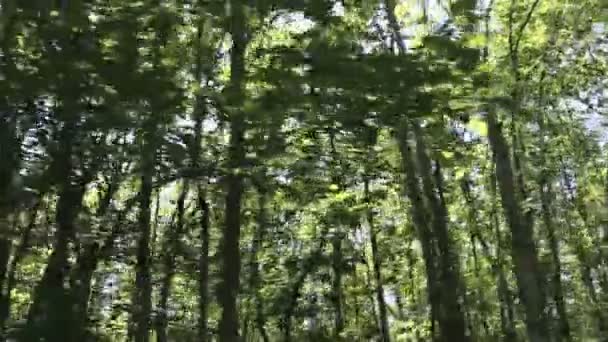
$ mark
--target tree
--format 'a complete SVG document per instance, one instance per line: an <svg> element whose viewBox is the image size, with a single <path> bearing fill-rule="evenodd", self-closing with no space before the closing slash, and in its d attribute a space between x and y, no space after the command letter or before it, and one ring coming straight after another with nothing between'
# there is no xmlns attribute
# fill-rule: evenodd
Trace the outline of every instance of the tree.
<svg viewBox="0 0 608 342"><path fill-rule="evenodd" d="M554 341L603 340L608 328L607 210L608 174L604 128L607 48L605 6L602 0L564 1L327 1L119 1L71 0L40 2L3 0L0 9L0 339L64 341L192 341L406 340L455 341Z"/></svg>

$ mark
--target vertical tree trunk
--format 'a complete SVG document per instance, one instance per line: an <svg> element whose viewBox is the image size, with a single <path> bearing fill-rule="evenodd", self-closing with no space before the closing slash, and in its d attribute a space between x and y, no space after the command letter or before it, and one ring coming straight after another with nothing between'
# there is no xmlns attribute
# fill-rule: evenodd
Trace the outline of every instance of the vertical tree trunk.
<svg viewBox="0 0 608 342"><path fill-rule="evenodd" d="M56 155L55 166L56 174L62 176L59 187L59 195L55 217L57 228L52 252L48 259L46 268L40 281L34 290L33 301L28 313L27 325L25 329L25 339L45 338L49 341L70 341L73 337L71 304L64 283L69 273L70 265L69 261L70 243L73 239L75 231L74 222L80 210L86 185L73 179L73 143L76 130L75 119L68 120L60 135L60 152Z"/></svg>
<svg viewBox="0 0 608 342"><path fill-rule="evenodd" d="M102 256L102 253L109 251L113 246L114 240L119 230L126 212L130 209L132 204L128 203L127 208L118 213L116 220L103 244L96 242L86 244L80 252L77 258L76 264L70 277L70 294L71 302L74 318L72 325L74 332L74 338L78 341L86 341L91 339L88 333L89 323L89 303L91 295L91 284L94 273ZM107 192L101 200L98 210L96 214L99 219L103 218L107 213L110 208L111 201L118 187L118 182L116 178L110 182Z"/></svg>
<svg viewBox="0 0 608 342"><path fill-rule="evenodd" d="M442 197L441 184L434 184L431 177L433 173L430 159L424 141L423 134L417 123L412 123L413 129L416 140L418 163L424 191L430 209L434 235L437 241L439 256L439 269L442 297L443 317L440 317L441 322L441 333L443 340L447 341L456 338L462 341L468 341L465 318L459 303L460 291L461 287L460 283L459 264L456 256L453 251L451 240L447 228L447 212ZM438 166L436 172L440 172Z"/></svg>
<svg viewBox="0 0 608 342"><path fill-rule="evenodd" d="M324 248L326 247L329 225L323 225L320 233L315 238L318 242L317 248L313 251L311 255L307 256L303 263L300 270L297 275L284 292L286 295L280 299L284 300L284 308L280 323L281 329L283 333L283 341L288 342L292 340L292 317L296 308L298 299L299 299L301 290L308 275L313 271L319 260L323 255Z"/></svg>
<svg viewBox="0 0 608 342"><path fill-rule="evenodd" d="M240 228L241 202L243 190L243 182L239 167L242 163L244 155L243 143L244 123L241 119L233 119L232 127L229 157L231 166L230 174L225 178L228 188L225 205L225 227L220 249L221 261L221 283L218 289L218 300L222 309L220 324L220 341L238 341L239 331L239 326L237 306L237 299L239 290L241 258L240 253Z"/></svg>
<svg viewBox="0 0 608 342"><path fill-rule="evenodd" d="M254 298L255 314L255 325L263 341L268 342L269 338L265 328L265 318L263 300L260 290L261 283L259 266L259 259L258 255L263 249L263 245L265 237L266 225L266 192L261 185L258 188L258 211L256 219L257 223L254 235L251 253L249 288Z"/></svg>
<svg viewBox="0 0 608 342"><path fill-rule="evenodd" d="M598 325L598 330L599 336L608 336L608 322L602 309L595 284L592 275L593 269L595 265L587 248L576 235L568 237L573 241L573 246L574 252L581 266L580 273L581 280L587 291L590 300L593 306L594 315ZM588 226L587 215L583 207L578 206L571 179L565 171L566 167L562 162L562 170L563 186L572 200L566 200L565 206L576 209L578 211L585 226ZM579 228L573 226L569 216L565 215L565 221L569 232L574 232Z"/></svg>
<svg viewBox="0 0 608 342"><path fill-rule="evenodd" d="M71 290L72 308L74 315L73 328L75 332L75 339L79 341L84 341L88 340L87 336L88 318L88 304L90 299L91 289L91 281L94 273L97 267L99 255L99 244L94 243L86 246L85 250L78 256L77 263L72 276L71 283Z"/></svg>
<svg viewBox="0 0 608 342"><path fill-rule="evenodd" d="M172 222L165 240L165 248L163 256L163 261L164 275L161 284L160 295L157 312L156 333L157 342L167 342L168 316L167 318L168 307L173 279L176 271L176 258L179 252L179 243L184 230L185 201L189 190L189 183L186 179L184 182L182 191L177 201L176 215L177 217L176 222Z"/></svg>
<svg viewBox="0 0 608 342"><path fill-rule="evenodd" d="M416 167L413 158L409 142L408 122L404 120L396 133L402 161L403 169L405 176L405 187L406 193L411 202L411 215L421 244L425 266L427 281L427 287L428 301L431 307L430 314L431 327L434 328L436 322L440 320L441 302L440 293L438 287L437 267L436 260L437 253L432 232L427 224L430 220L429 214L425 207L416 173ZM431 329L432 340L436 340L436 333L435 329Z"/></svg>
<svg viewBox="0 0 608 342"><path fill-rule="evenodd" d="M572 340L563 293L563 287L561 279L562 269L560 257L560 251L559 242L555 232L551 210L552 206L550 185L541 180L540 188L541 194L541 205L542 215L546 231L550 249L553 266L552 279L552 285L553 297L556 307L558 318L558 328L560 336L559 339L563 341L570 341Z"/></svg>
<svg viewBox="0 0 608 342"><path fill-rule="evenodd" d="M546 156L548 147L545 135L545 118L543 113L539 112L537 115L537 121L541 135L540 140L540 166L541 170L538 182L540 192L542 217L547 234L550 249L553 268L551 278L553 297L558 317L557 323L558 329L558 341L564 341L569 342L572 340L571 331L567 315L567 311L564 299L562 280L561 281L562 267L560 257L560 243L557 236L556 236L552 210L553 205L552 196L551 178L546 163L547 163ZM545 76L544 71L541 77L541 84L539 92L539 107L543 108L543 83Z"/></svg>
<svg viewBox="0 0 608 342"><path fill-rule="evenodd" d="M503 234L501 234L498 209L498 200L496 194L497 183L495 175L491 175L492 206L491 213L491 224L494 229L494 235L497 242L496 249L495 263L492 268L497 278L497 296L499 300L500 315L501 321L501 328L505 342L513 342L517 341L517 334L515 328L513 297L505 273L503 262ZM488 255L490 255L489 250L486 249Z"/></svg>
<svg viewBox="0 0 608 342"><path fill-rule="evenodd" d="M133 314L133 331L135 342L149 342L150 320L152 307L151 298L152 293L151 274L151 248L150 244L151 230L151 201L156 148L152 144L154 128L148 126L144 140L144 144L142 154L141 174L140 181L141 183L138 195L139 209L137 221L139 236L137 244L135 286L136 286L132 304Z"/></svg>
<svg viewBox="0 0 608 342"><path fill-rule="evenodd" d="M371 310L372 317L374 318L374 325L378 328L380 327L380 323L375 297L375 291L373 291L374 287L372 280L374 278L372 274L372 270L370 266L366 256L363 257L366 259L365 265L366 267L365 282L365 286L369 289L365 292L368 297L368 299Z"/></svg>
<svg viewBox="0 0 608 342"><path fill-rule="evenodd" d="M495 177L492 175L490 185L492 197L491 201L492 205L490 212L490 225L493 229L494 235L496 242L496 252L494 257L492 254L490 248L480 231L479 223L477 219L477 208L474 197L471 191L470 184L467 178L463 179L461 186L466 201L469 208L469 222L473 227L472 229L477 237L476 241L480 243L484 256L491 261L492 273L496 277L497 287L496 291L499 302L499 313L501 321L501 330L504 342L513 342L517 340L517 336L514 324L514 314L512 297L504 270L502 253L503 245L503 240L499 225L498 214L498 207L496 195L496 186Z"/></svg>
<svg viewBox="0 0 608 342"><path fill-rule="evenodd" d="M12 209L11 196L12 198L12 185L14 173L18 168L17 148L18 142L15 137L16 129L15 115L9 115L8 110L9 106L4 103L4 100L0 100L0 137L0 183L0 339L4 338L4 324L8 316L8 311L4 315L4 306L8 305L10 293L9 281L7 273L9 269L10 255L12 247L11 230L9 219ZM0 25L4 25L4 21L7 20L14 8L7 8L3 7L4 10L0 18L3 22ZM1 37L4 32L4 27L0 27L0 45L5 55L7 52L7 46ZM3 5L14 7L14 3L11 1L3 3Z"/></svg>
<svg viewBox="0 0 608 342"><path fill-rule="evenodd" d="M4 339L4 333L5 323L8 318L8 309L10 306L10 291L8 277L5 275L7 271L9 259L9 253L11 249L11 245L9 239L0 239L0 340ZM0 223L0 229L3 229L2 223Z"/></svg>
<svg viewBox="0 0 608 342"><path fill-rule="evenodd" d="M0 297L0 339L4 337L4 332L6 321L10 318L11 298L12 291L15 287L17 283L16 272L19 265L22 259L29 248L31 233L36 225L36 218L43 199L39 199L31 210L31 212L28 224L24 229L21 235L21 238L13 253L12 258L8 267L4 291L4 295Z"/></svg>
<svg viewBox="0 0 608 342"><path fill-rule="evenodd" d="M374 221L373 210L371 202L369 186L370 186L368 177L367 179L366 177L364 185L365 200L368 207L366 211L367 220L369 228L369 232L371 244L373 269L375 281L375 288L379 311L380 330L381 336L381 341L386 342L390 342L390 333L388 324L386 303L384 297L384 289L382 280L380 254L379 256L377 237L377 232L374 225Z"/></svg>
<svg viewBox="0 0 608 342"><path fill-rule="evenodd" d="M12 248L12 242L7 238L0 238L0 303L4 302L5 298L8 296L6 283L7 275L7 270L9 265L10 252ZM4 222L0 222L0 229L2 229L2 234L6 234L8 225ZM1 331L2 323L4 322L4 318L0 313L0 333ZM0 217L0 220L4 219Z"/></svg>
<svg viewBox="0 0 608 342"><path fill-rule="evenodd" d="M506 219L511 231L511 249L515 273L519 290L519 295L526 312L526 325L528 336L531 342L543 342L549 340L549 331L545 311L545 298L544 285L539 264L537 251L533 235L533 222L525 219L521 206L516 196L517 192L517 186L515 182L509 154L509 148L502 134L500 125L497 121L494 112L490 110L487 114L488 133L491 147L494 153L496 168L496 175Z"/></svg>
<svg viewBox="0 0 608 342"><path fill-rule="evenodd" d="M344 329L345 322L344 313L344 298L342 285L343 267L344 259L342 249L342 241L344 237L343 224L339 219L334 224L334 231L331 240L332 247L331 262L332 271L333 275L331 287L331 300L334 310L334 334L335 338L339 338ZM341 164L335 142L335 130L329 127L328 131L330 146L331 161L330 165L332 182L337 185L339 190L344 191L345 189L343 170L340 167Z"/></svg>
<svg viewBox="0 0 608 342"><path fill-rule="evenodd" d="M337 339L341 334L344 328L343 304L342 283L342 269L343 265L342 244L342 237L338 234L337 234L331 238L332 248L332 269L333 273L332 286L332 302L334 309L334 332Z"/></svg>
<svg viewBox="0 0 608 342"><path fill-rule="evenodd" d="M203 342L208 341L208 329L207 327L208 309L209 261L209 237L210 215L210 209L203 189L199 186L198 193L198 205L202 215L200 225L201 254L199 260L198 266L199 272L199 289L199 340Z"/></svg>
<svg viewBox="0 0 608 342"><path fill-rule="evenodd" d="M245 2L241 0L231 0L231 6L230 31L233 43L230 60L231 67L230 88L234 107L237 109L230 114L231 132L228 155L229 173L226 177L227 192L225 201L224 232L220 247L221 273L221 279L218 290L218 299L221 309L221 316L219 324L219 342L234 342L239 340L239 323L237 305L237 299L239 290L241 259L239 246L240 242L241 205L243 190L243 178L241 170L245 154L244 142L245 124L244 114L241 107L244 94L243 89L245 74L245 53L247 45L245 9Z"/></svg>
<svg viewBox="0 0 608 342"><path fill-rule="evenodd" d="M199 297L198 340L204 342L208 340L208 319L209 267L209 238L210 216L210 208L207 200L206 189L203 185L197 184L196 188L197 194L197 208L200 213L199 227L200 226L199 238L201 245L198 263L198 293ZM192 144L189 148L190 159L193 169L201 169L201 154L203 133L202 130L206 112L205 99L199 94L196 100L194 115L194 138ZM203 13L199 13L199 17L197 23L197 34L195 43L196 49L196 59L194 64L193 77L197 80L197 84L202 84L204 75L203 72L203 30L205 22L205 17Z"/></svg>

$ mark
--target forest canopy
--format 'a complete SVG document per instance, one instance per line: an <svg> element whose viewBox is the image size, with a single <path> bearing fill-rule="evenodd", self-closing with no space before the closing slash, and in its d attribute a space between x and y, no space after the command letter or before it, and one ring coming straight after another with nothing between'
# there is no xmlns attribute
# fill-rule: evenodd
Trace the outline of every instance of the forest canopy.
<svg viewBox="0 0 608 342"><path fill-rule="evenodd" d="M608 105L608 2L604 0L42 0L0 0L0 341L221 341L320 341L547 342L608 341Z"/></svg>

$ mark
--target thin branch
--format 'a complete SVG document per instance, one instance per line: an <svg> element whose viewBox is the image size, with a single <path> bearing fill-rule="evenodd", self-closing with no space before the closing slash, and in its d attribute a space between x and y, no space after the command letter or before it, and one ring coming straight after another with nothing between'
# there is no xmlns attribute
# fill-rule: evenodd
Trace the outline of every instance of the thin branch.
<svg viewBox="0 0 608 342"><path fill-rule="evenodd" d="M538 6L540 2L540 0L535 0L527 14L525 19L520 26L518 30L517 36L514 47L513 51L517 53L519 45L521 39L523 35L523 33L530 21L533 13Z"/></svg>

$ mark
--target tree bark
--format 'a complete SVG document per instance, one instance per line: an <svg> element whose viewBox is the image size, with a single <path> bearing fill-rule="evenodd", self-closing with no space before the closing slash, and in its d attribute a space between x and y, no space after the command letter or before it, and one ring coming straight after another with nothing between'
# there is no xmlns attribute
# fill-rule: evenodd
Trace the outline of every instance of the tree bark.
<svg viewBox="0 0 608 342"><path fill-rule="evenodd" d="M464 196L469 208L469 222L473 226L472 230L481 246L484 256L491 261L492 273L496 278L497 286L496 291L499 302L499 311L501 323L501 331L503 335L503 341L508 342L513 342L517 340L517 336L514 325L514 314L512 297L504 270L503 263L503 239L500 230L498 216L498 208L496 194L496 186L495 177L492 175L490 185L492 197L491 201L492 207L490 210L490 225L493 229L494 235L496 242L496 252L494 257L489 247L481 232L478 221L476 217L477 211L476 201L471 192L470 184L467 178L463 179L461 186Z"/></svg>
<svg viewBox="0 0 608 342"><path fill-rule="evenodd" d="M568 319L564 298L562 280L561 282L562 267L560 257L560 248L558 239L556 235L551 211L552 205L550 185L542 180L540 185L541 197L541 205L542 215L546 231L550 249L553 266L552 281L553 298L555 303L558 317L558 328L560 336L558 340L565 341L572 341L570 325Z"/></svg>
<svg viewBox="0 0 608 342"><path fill-rule="evenodd" d="M189 191L189 182L186 180L183 185L183 189L178 198L176 212L177 217L176 222L172 223L169 231L166 237L164 254L163 255L163 261L164 275L161 284L160 295L157 312L156 332L157 342L168 342L168 337L167 333L168 325L168 320L167 313L173 279L176 271L176 258L179 253L179 247L180 239L184 231L185 221L184 223L185 207L185 203L187 195Z"/></svg>
<svg viewBox="0 0 608 342"><path fill-rule="evenodd" d="M600 299L592 276L593 270L596 264L593 260L593 256L589 253L588 249L575 234L568 237L573 241L573 250L581 266L580 273L581 280L587 291L590 300L593 306L593 310L598 326L598 330L599 336L608 336L608 321L603 310L601 308ZM571 198L566 200L565 206L577 210L585 226L590 226L587 220L588 216L584 207L577 204L577 196L574 191L571 179L565 171L567 167L562 160L562 170L563 186ZM574 227L568 215L565 218L567 228L570 233L577 231L578 227Z"/></svg>
<svg viewBox="0 0 608 342"><path fill-rule="evenodd" d="M437 253L434 238L431 230L427 223L431 220L424 204L424 200L421 195L421 191L416 174L416 167L414 162L410 145L408 142L409 131L408 126L408 122L404 120L396 133L402 161L402 165L405 176L405 191L411 203L411 215L421 244L427 279L427 289L428 301L431 307L430 314L431 328L440 320L441 302L440 293L438 287L437 265L436 261ZM431 329L432 339L436 340L436 333L435 329Z"/></svg>
<svg viewBox="0 0 608 342"><path fill-rule="evenodd" d="M240 246L241 205L243 190L243 179L242 170L245 153L244 143L244 135L246 128L242 106L244 93L243 88L245 76L245 54L247 43L245 9L245 2L241 0L232 0L231 5L230 31L233 43L230 59L231 68L230 89L236 110L230 113L231 133L228 155L228 161L229 173L226 177L227 192L225 201L224 232L220 248L220 258L221 262L220 273L220 283L218 289L218 299L221 309L221 316L219 324L219 342L234 342L239 340L239 323L237 305L237 300L239 289L241 261Z"/></svg>
<svg viewBox="0 0 608 342"><path fill-rule="evenodd" d="M447 226L447 212L442 197L441 184L434 184L431 176L433 172L431 162L425 144L422 131L415 121L412 125L416 142L416 150L424 192L431 214L432 230L436 239L439 253L439 273L442 296L442 314L440 318L442 339L446 341L456 338L461 341L469 341L466 331L466 321L459 303L461 287L460 283L459 264L456 256L453 251L452 245ZM436 172L440 172L439 166Z"/></svg>
<svg viewBox="0 0 608 342"><path fill-rule="evenodd" d="M280 297L281 301L284 301L284 308L280 323L281 329L283 333L283 341L288 342L292 340L291 332L292 334L292 317L297 305L297 302L300 296L300 292L308 275L312 272L317 264L319 259L323 256L323 252L327 242L327 237L329 229L329 225L323 225L322 232L314 239L318 241L318 246L311 254L305 258L299 272L292 282L287 286L289 287L282 292L287 294Z"/></svg>
<svg viewBox="0 0 608 342"><path fill-rule="evenodd" d="M342 238L339 233L331 238L332 248L332 269L333 273L332 286L332 302L334 309L334 334L338 339L344 328L343 304L342 283L342 265L343 261L342 248Z"/></svg>
<svg viewBox="0 0 608 342"><path fill-rule="evenodd" d="M208 326L207 322L208 316L208 307L209 263L209 239L210 217L210 210L209 205L206 199L205 191L199 185L198 194L198 205L202 215L200 223L200 227L201 253L198 264L199 274L198 290L199 294L199 340L203 342L208 341Z"/></svg>
<svg viewBox="0 0 608 342"><path fill-rule="evenodd" d="M255 325L263 341L266 342L270 341L270 340L265 328L266 321L264 311L263 299L260 290L261 279L259 267L260 267L258 254L263 250L263 245L265 237L266 225L266 191L260 186L258 186L258 211L256 221L256 225L251 252L250 271L249 288L254 298L255 314Z"/></svg>
<svg viewBox="0 0 608 342"><path fill-rule="evenodd" d="M137 220L139 235L137 246L136 258L135 293L133 297L132 307L133 313L133 336L136 342L149 342L150 320L152 307L151 260L151 248L150 244L151 230L151 199L153 187L153 177L155 166L155 161L156 149L152 142L154 130L152 127L148 127L144 139L144 144L142 154L141 174L140 181L141 183L138 195L139 209Z"/></svg>
<svg viewBox="0 0 608 342"><path fill-rule="evenodd" d="M382 342L390 342L390 334L387 316L387 312L386 303L384 297L384 289L382 280L381 263L378 246L377 237L377 232L374 225L374 218L372 204L369 187L370 187L369 180L367 177L364 184L365 201L367 205L366 218L368 223L372 254L372 260L375 283L375 288L379 311L379 315L381 339Z"/></svg>
<svg viewBox="0 0 608 342"><path fill-rule="evenodd" d="M40 281L34 290L33 301L28 313L27 324L24 333L24 339L44 338L50 341L72 341L72 314L70 300L64 282L69 274L70 265L69 260L70 244L74 237L75 230L74 222L81 208L86 184L82 181L75 181L73 174L73 144L76 131L76 124L74 118L66 120L64 129L60 132L60 149L56 156L54 167L55 174L61 176L59 184L59 192L55 220L57 227L52 252L48 259L46 268Z"/></svg>
<svg viewBox="0 0 608 342"><path fill-rule="evenodd" d="M531 342L543 342L549 340L549 331L545 311L545 296L544 285L539 264L537 249L534 241L533 222L526 220L519 202L516 196L518 190L515 182L509 154L509 148L502 134L501 127L497 120L493 111L488 111L487 116L488 134L496 165L496 175L499 187L504 213L511 232L511 249L517 283L519 290L519 295L525 309L527 334Z"/></svg>

